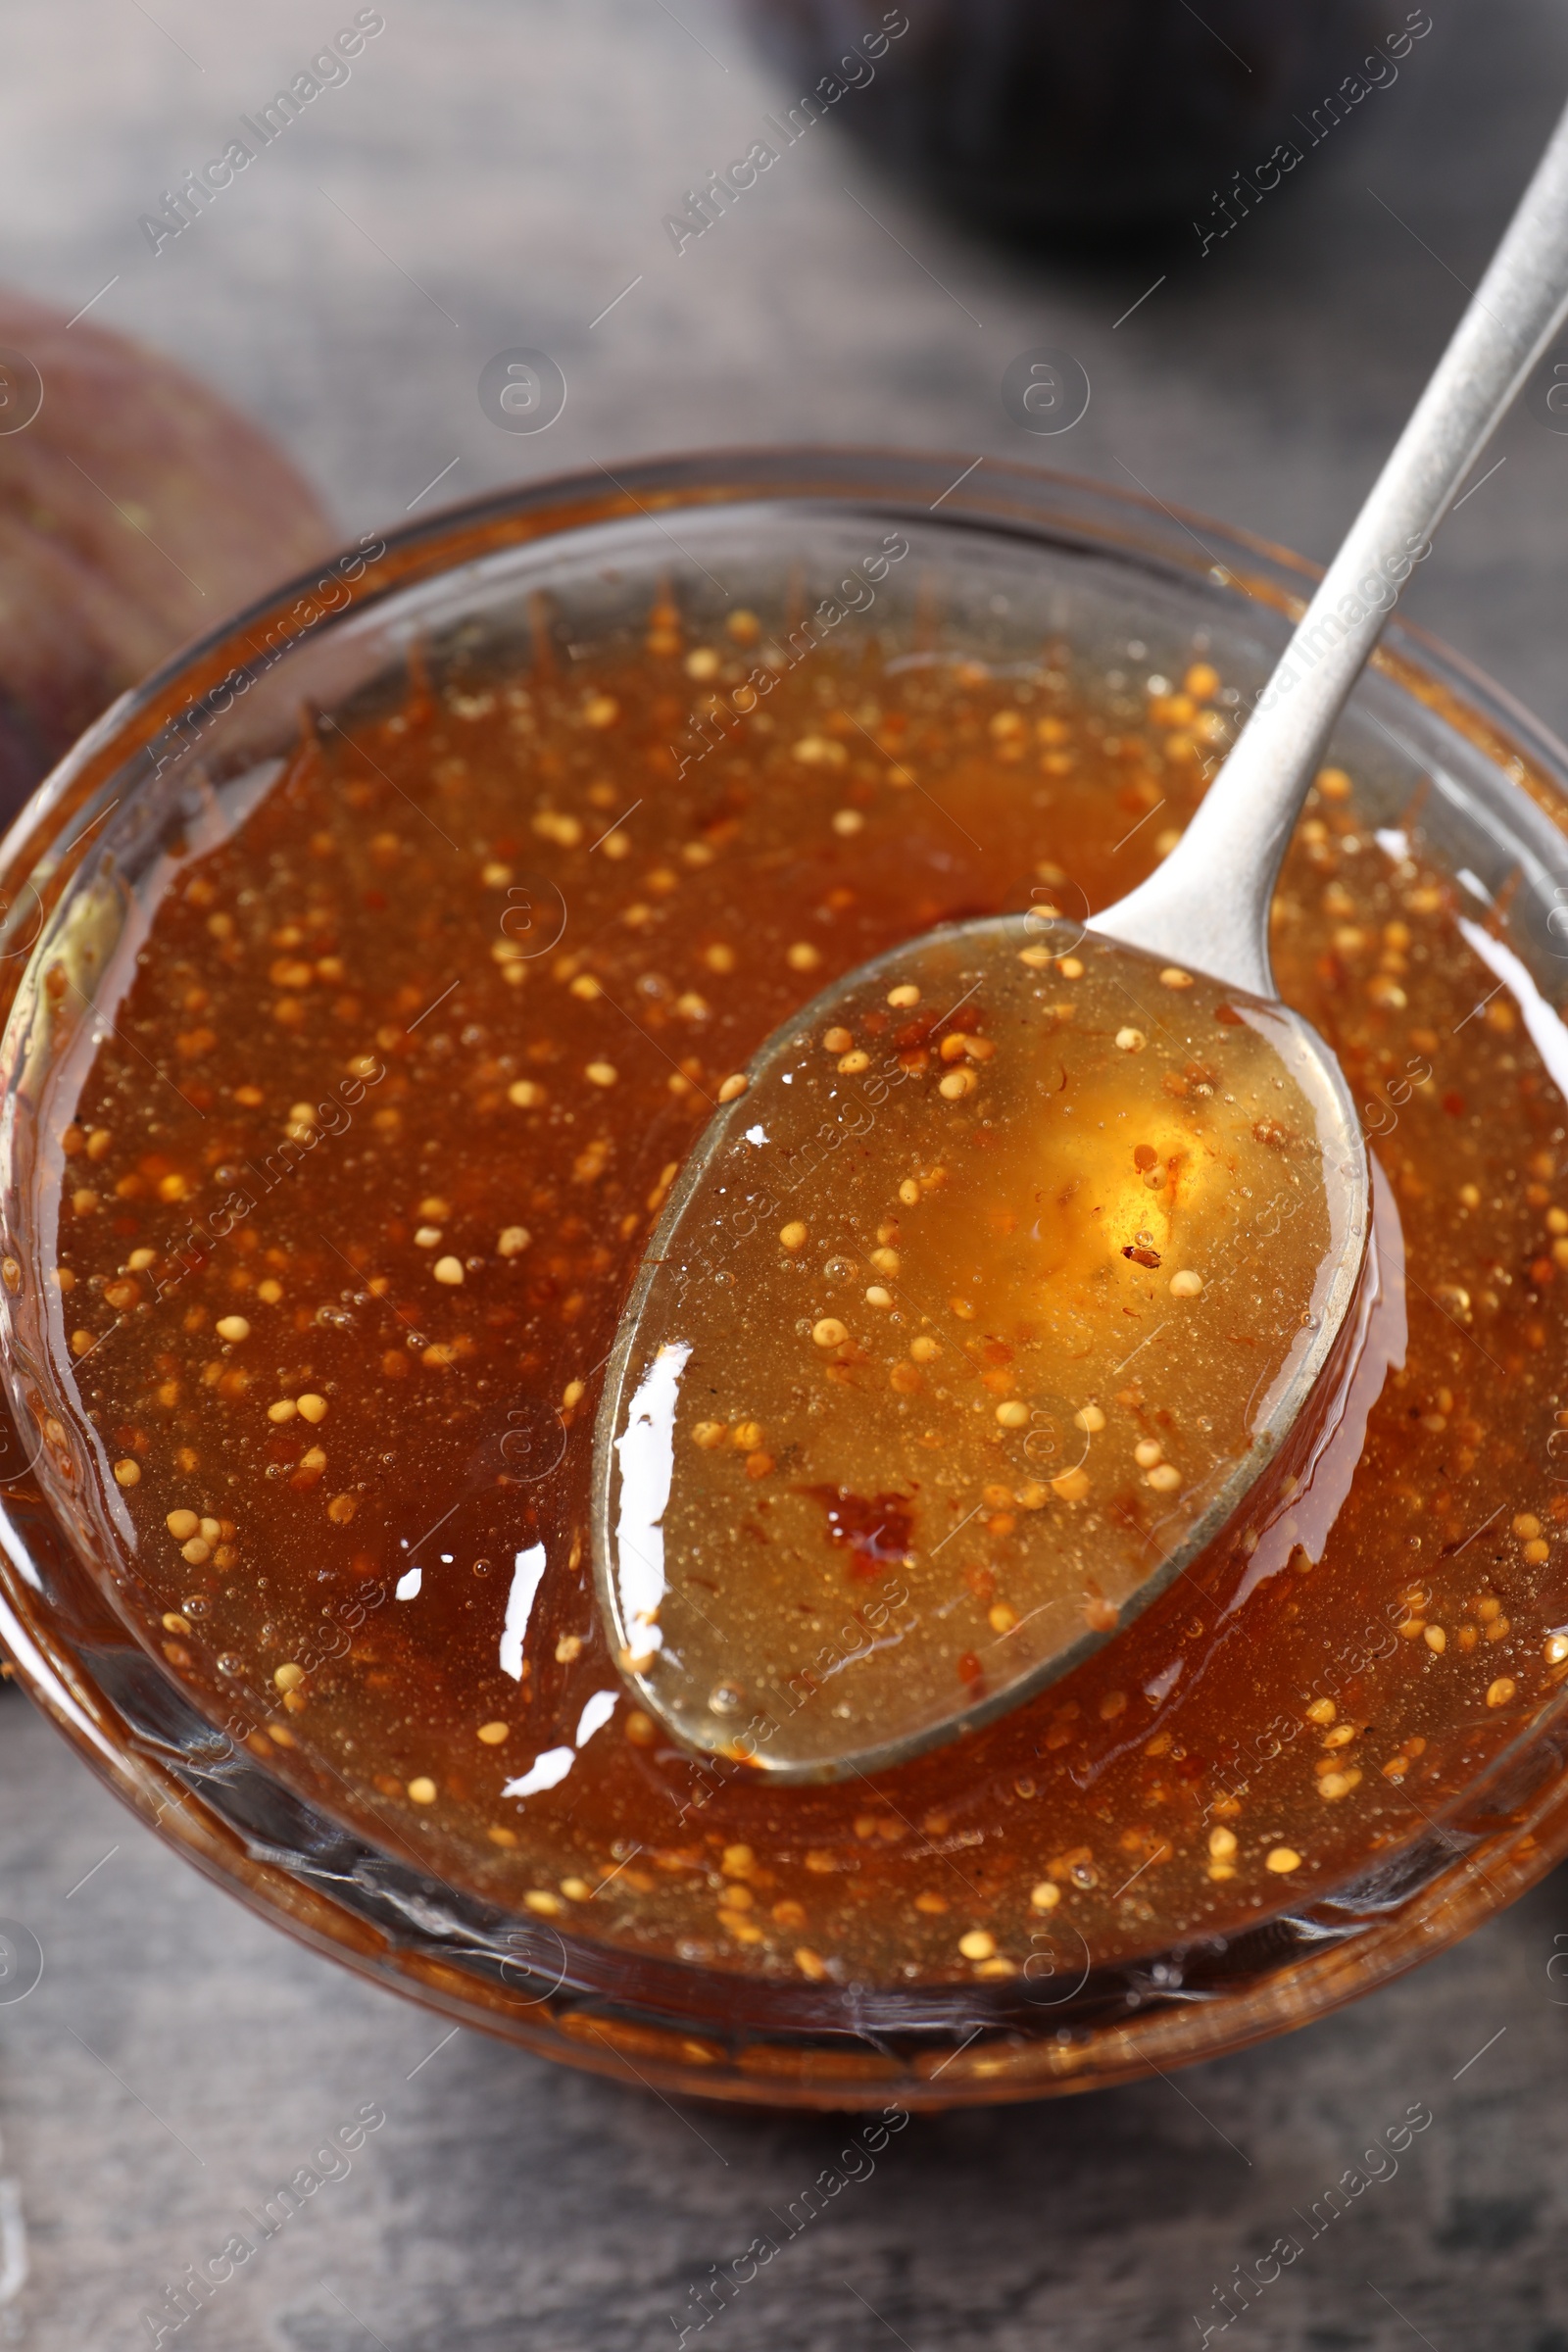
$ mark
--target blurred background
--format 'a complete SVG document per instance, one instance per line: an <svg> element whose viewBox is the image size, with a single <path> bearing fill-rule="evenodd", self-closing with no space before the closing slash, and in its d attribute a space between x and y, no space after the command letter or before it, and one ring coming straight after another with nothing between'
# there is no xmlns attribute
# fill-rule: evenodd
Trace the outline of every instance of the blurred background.
<svg viewBox="0 0 1568 2352"><path fill-rule="evenodd" d="M958 150L1007 156L1021 72L1007 25L1051 21L1058 53L1093 24L1097 70L1056 103L1038 156L1048 216L1063 141L1085 158L1068 184L1070 230L988 241L908 170L890 177L877 158L909 145L905 100L929 5L880 62L875 84L852 91L679 254L662 222L796 102L842 44L808 36L817 13L860 33L881 23L882 0L753 0L747 12L710 0L391 0L385 30L193 224L153 254L137 222L317 54L340 21L315 0L276 0L264 12L211 0L18 0L10 11L0 164L11 281L52 303L174 353L274 432L318 483L347 535L505 482L655 451L782 439L861 441L1022 457L1132 485L1326 558L1481 269L1568 83L1568 23L1554 0L1434 0L1433 30L1314 147L1295 128L1304 161L1200 259L1200 236L1236 172L1253 175L1280 136L1273 118L1310 117L1368 52L1351 20L1393 29L1427 10L1304 0L1099 0L1092 11L1054 1L966 0L975 35L964 79L924 49L926 117L951 98ZM1452 523L1410 607L1561 725L1568 687L1541 620L1554 584L1568 447L1520 407L1494 449L1509 463ZM1094 387L1088 415L1057 438L1029 435L1003 411L1000 379L1016 354L1044 343L1072 352ZM476 379L494 353L540 346L567 376L566 409L545 434L504 432L479 410ZM1173 175L1168 217L1129 223L1129 185L1152 193L1152 140L1188 107L1202 116L1195 174ZM1287 60L1256 29L1282 18L1297 28ZM1252 38L1264 51L1251 74L1232 52Z"/></svg>
<svg viewBox="0 0 1568 2352"><path fill-rule="evenodd" d="M1431 11L1344 0L386 0L353 63L175 235L169 199L357 16L326 1L12 0L0 112L7 281L23 294L170 353L271 434L315 485L344 539L502 484L669 450L786 439L926 447L1092 474L1327 558L1438 353L1568 89L1568 24L1558 0L1431 0ZM24 1999L0 1985L0 2338L67 2351L189 2341L220 2352L506 2352L677 2344L710 2265L729 2261L848 2141L840 2124L672 2107L446 2030L276 1937L165 1853L11 1691L0 1703L0 1912L37 1937L45 1969ZM1294 2040L1131 2091L913 2125L715 2330L759 2346L1113 2350L1217 2339L1221 2290L1414 2102L1435 2118L1407 2155L1227 2335L1286 2352L1405 2346L1568 2352L1559 2246L1567 2203L1568 1901L1560 1876L1437 1966ZM1406 605L1560 731L1568 728L1561 619L1568 569L1568 451L1540 381L1501 431ZM387 2119L338 2177L183 2326L167 2293L367 2102ZM1042 435L1003 396L1008 365L1038 348L1071 356L1091 394L1071 429ZM519 347L549 355L567 392L548 428L518 433L479 397L486 364ZM810 125L790 114L850 46L908 19ZM778 155L750 184L731 169L761 141ZM118 393L95 391L112 442Z"/></svg>

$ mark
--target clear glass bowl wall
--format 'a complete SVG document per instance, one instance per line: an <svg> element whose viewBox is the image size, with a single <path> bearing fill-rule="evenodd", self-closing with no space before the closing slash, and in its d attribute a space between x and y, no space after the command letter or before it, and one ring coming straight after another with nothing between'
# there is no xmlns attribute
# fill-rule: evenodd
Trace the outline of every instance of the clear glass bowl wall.
<svg viewBox="0 0 1568 2352"><path fill-rule="evenodd" d="M67 1431L75 1415L31 1306L48 1243L30 1215L37 1137L30 1054L44 966L63 942L106 947L146 916L152 880L239 821L297 739L300 706L353 717L394 705L414 648L435 675L505 660L546 629L563 664L638 641L650 602L672 593L695 628L719 625L732 598L770 613L810 608L895 530L911 551L844 634L871 630L893 660L967 657L1026 669L1054 636L1141 698L1143 677L1206 655L1245 701L1266 675L1312 576L1290 556L1105 489L990 463L950 494L957 461L787 452L642 465L614 489L568 479L429 520L252 610L115 707L37 794L0 854L5 1248L27 1277L4 1301L9 1413L0 1464L0 1638L29 1690L104 1779L196 1865L301 1938L446 2013L575 2065L711 2096L826 2106L999 2100L1090 2086L1236 2047L1350 1999L1459 1936L1568 1851L1568 1790L1553 1702L1461 1800L1357 1881L1294 1911L1281 1886L1277 1910L1247 1935L1111 1969L960 1987L763 1983L601 1944L435 1877L375 1838L374 1824L310 1800L226 1736L120 1608L108 1540L40 1433L51 1409ZM1510 898L1507 936L1550 1004L1568 982L1568 947L1553 920L1568 875L1568 752L1452 655L1398 626L1357 693L1335 745L1380 827L1397 828L1417 807L1426 856Z"/></svg>

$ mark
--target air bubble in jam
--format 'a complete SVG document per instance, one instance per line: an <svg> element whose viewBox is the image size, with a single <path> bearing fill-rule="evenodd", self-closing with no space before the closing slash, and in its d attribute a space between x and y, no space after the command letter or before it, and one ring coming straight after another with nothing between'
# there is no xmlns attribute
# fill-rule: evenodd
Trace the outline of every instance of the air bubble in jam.
<svg viewBox="0 0 1568 2352"><path fill-rule="evenodd" d="M653 1589L632 1473L611 1467L600 1533L618 1654L648 1702L685 1740L796 1778L833 1775L957 1731L1071 1668L1146 1605L1233 1512L1270 1459L1281 1410L1358 1237L1335 1101L1288 1011L1050 920L999 925L885 957L834 999L831 1022L807 1012L755 1066L743 1104L675 1192L625 1321L631 1336L607 1392L600 1436L610 1448L660 1392L662 1590ZM753 1712L742 1733L709 1695L720 1666L744 1680ZM1011 1536L1005 1569L975 1565L977 1544ZM811 1312L795 1314L804 1276Z"/></svg>

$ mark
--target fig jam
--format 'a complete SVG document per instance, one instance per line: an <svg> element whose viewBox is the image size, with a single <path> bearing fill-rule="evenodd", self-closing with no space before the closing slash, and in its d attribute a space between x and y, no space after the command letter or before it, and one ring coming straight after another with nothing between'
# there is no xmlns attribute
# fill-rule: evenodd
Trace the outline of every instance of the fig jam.
<svg viewBox="0 0 1568 2352"><path fill-rule="evenodd" d="M792 662L764 612L694 637L666 599L630 653L430 678L416 660L398 702L303 718L299 744L235 820L170 856L165 889L97 990L98 1030L66 958L44 975L57 1026L42 1086L44 1232L59 1232L46 1323L74 1434L47 1420L39 1474L114 1582L122 1609L208 1714L312 1799L448 1881L595 1940L782 1979L872 1984L1060 1975L1239 1931L1330 1891L1403 1844L1538 1711L1568 1667L1561 1547L1568 1507L1547 1445L1567 1419L1557 1282L1568 1276L1568 1166L1562 1102L1532 1042L1518 981L1501 981L1415 835L1380 847L1344 770L1320 775L1277 895L1274 953L1283 995L1327 1037L1361 1106L1377 1167L1385 1290L1377 1349L1332 1448L1254 1546L1222 1543L1108 1647L983 1731L867 1782L789 1788L675 1745L634 1702L599 1626L588 1548L589 1468L599 1379L647 1241L693 1141L762 1040L831 979L942 922L1051 904L1082 915L1124 895L1172 845L1232 735L1236 698L1201 658L1181 680L1142 677L1132 718L1064 643L1006 672L941 657L896 662L849 631ZM981 1640L1006 1598L1028 1514L1013 1481L953 1540L955 1585ZM848 1501L817 1499L823 1565L852 1602L898 1571ZM727 1421L739 1494L779 1474Z"/></svg>

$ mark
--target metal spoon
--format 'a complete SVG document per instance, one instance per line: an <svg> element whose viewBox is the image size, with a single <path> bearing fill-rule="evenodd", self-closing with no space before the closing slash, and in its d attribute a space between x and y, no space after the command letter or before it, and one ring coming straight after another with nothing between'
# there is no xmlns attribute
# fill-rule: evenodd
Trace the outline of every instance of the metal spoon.
<svg viewBox="0 0 1568 2352"><path fill-rule="evenodd" d="M1568 115L1563 120L1446 353L1239 740L1172 855L1087 932L1048 910L941 929L838 981L760 1049L743 1095L712 1118L674 1189L625 1310L596 1424L593 1527L597 1587L614 1653L643 1705L685 1744L795 1780L826 1780L894 1764L1014 1705L1112 1637L1226 1528L1261 1524L1285 1476L1310 1458L1317 1407L1353 1360L1365 1313L1370 1174L1354 1108L1333 1054L1274 989L1267 936L1271 894L1294 824L1342 709L1429 536L1568 307Z"/></svg>

